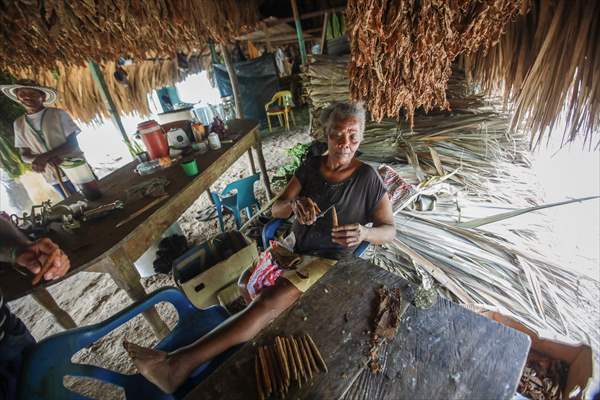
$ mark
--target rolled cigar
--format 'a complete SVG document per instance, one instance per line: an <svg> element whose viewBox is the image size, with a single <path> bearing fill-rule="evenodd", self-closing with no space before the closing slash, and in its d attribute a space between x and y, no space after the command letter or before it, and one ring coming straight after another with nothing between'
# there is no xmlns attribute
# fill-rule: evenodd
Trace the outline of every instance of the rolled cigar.
<svg viewBox="0 0 600 400"><path fill-rule="evenodd" d="M332 209L332 226L335 227L339 226L339 224L337 212L335 206Z"/></svg>
<svg viewBox="0 0 600 400"><path fill-rule="evenodd" d="M281 366L281 370L285 384L288 386L290 382L290 374L283 348L281 344L281 339L278 335L275 339L275 346L276 354L278 357Z"/></svg>
<svg viewBox="0 0 600 400"><path fill-rule="evenodd" d="M268 397L272 394L272 382L270 378L269 367L263 347L259 347L258 350L259 359L261 366L261 370L263 377L263 381L265 385L265 396Z"/></svg>
<svg viewBox="0 0 600 400"><path fill-rule="evenodd" d="M309 359L310 363L312 369L315 374L319 372L319 368L318 367L312 351L307 339L305 335L304 337L301 338L301 339L305 348L307 355Z"/></svg>
<svg viewBox="0 0 600 400"><path fill-rule="evenodd" d="M293 336L289 338L289 339L293 352L294 357L298 371L298 380L301 386L302 380L306 381L307 380L305 371L303 365L301 356L296 342Z"/></svg>
<svg viewBox="0 0 600 400"><path fill-rule="evenodd" d="M255 357L255 371L256 381L258 396L260 400L264 400L266 397L264 393L266 388L264 388L263 384L261 377L261 373L259 364L260 364L258 352L257 353Z"/></svg>
<svg viewBox="0 0 600 400"><path fill-rule="evenodd" d="M271 358L269 350L268 352L268 347L264 346L262 346L262 350L265 362L266 361L269 378L271 390L271 393L276 393L278 390L278 382L276 376L274 367Z"/></svg>
<svg viewBox="0 0 600 400"><path fill-rule="evenodd" d="M45 263L40 269L40 270L34 277L32 281L32 285L37 285L42 279L44 275L52 266L56 259L56 258L60 256L60 249L56 248L50 255L47 259Z"/></svg>
<svg viewBox="0 0 600 400"><path fill-rule="evenodd" d="M286 354L290 368L291 368L291 379L296 380L294 381L299 381L298 372L296 365L296 361L293 352L289 338L283 336L282 340L285 348Z"/></svg>
<svg viewBox="0 0 600 400"><path fill-rule="evenodd" d="M283 398L284 388L284 381L278 361L272 346L266 346L269 357L269 361L273 367L273 372L275 377L276 383L277 391Z"/></svg>
<svg viewBox="0 0 600 400"><path fill-rule="evenodd" d="M323 368L324 372L328 372L328 369L324 360L314 341L310 335L311 334L307 334L306 336L308 340L308 342L313 352L313 354L316 359L321 366Z"/></svg>
<svg viewBox="0 0 600 400"><path fill-rule="evenodd" d="M304 368L307 373L308 377L312 380L313 376L311 364L307 354L306 349L305 349L302 341L301 338L297 338L297 342L300 353L301 354Z"/></svg>

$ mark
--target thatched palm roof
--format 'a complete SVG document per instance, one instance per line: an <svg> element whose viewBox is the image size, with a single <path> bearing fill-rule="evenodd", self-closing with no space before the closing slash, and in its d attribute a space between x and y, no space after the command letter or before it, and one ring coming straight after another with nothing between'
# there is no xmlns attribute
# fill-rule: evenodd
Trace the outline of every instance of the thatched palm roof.
<svg viewBox="0 0 600 400"><path fill-rule="evenodd" d="M571 141L578 135L584 135L588 146L600 147L600 141L591 137L600 131L600 2L583 0L532 0L531 11L508 26L498 45L485 52L479 52L464 60L465 68L471 72L474 80L478 82L489 92L498 92L504 96L506 102L514 104L513 128L520 127L531 133L532 146L538 145L553 132L563 136L563 143Z"/></svg>
<svg viewBox="0 0 600 400"><path fill-rule="evenodd" d="M25 68L34 71L53 69L63 65L84 65L88 61L105 62L116 61L121 55L143 60L149 56L173 56L178 49L188 51L204 47L209 37L218 42L225 42L243 33L246 28L254 26L258 22L257 1L251 0L143 0L95 0L75 1L49 0L43 1L10 0L0 3L0 69L19 76Z"/></svg>
<svg viewBox="0 0 600 400"><path fill-rule="evenodd" d="M176 59L170 59L144 60L122 67L127 74L127 86L114 79L115 63L105 63L101 67L107 87L119 113L124 114L138 114L142 116L151 115L148 102L148 96L153 90L166 86L171 86L185 79L187 75L199 72L206 68L206 62L210 63L210 58L205 56L194 56L189 59L188 69L184 71L179 68ZM110 117L109 112L94 81L90 69L84 66L66 66L60 63L54 71L48 71L36 75L36 79L40 84L56 88L59 94L57 103L58 107L68 110L73 117L80 121L88 123L101 117Z"/></svg>

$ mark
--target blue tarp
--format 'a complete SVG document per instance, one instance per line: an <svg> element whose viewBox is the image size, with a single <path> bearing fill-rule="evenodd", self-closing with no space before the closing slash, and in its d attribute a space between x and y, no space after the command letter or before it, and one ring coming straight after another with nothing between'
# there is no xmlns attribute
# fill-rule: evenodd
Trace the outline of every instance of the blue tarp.
<svg viewBox="0 0 600 400"><path fill-rule="evenodd" d="M270 101L272 97L279 89L279 82L273 54L266 54L258 58L234 64L239 83L242 105L242 110L245 118L251 118L259 120L263 125L266 124L266 115L264 109L264 105ZM221 64L213 64L216 82L222 97L228 96L232 96L231 86L228 74L225 65Z"/></svg>

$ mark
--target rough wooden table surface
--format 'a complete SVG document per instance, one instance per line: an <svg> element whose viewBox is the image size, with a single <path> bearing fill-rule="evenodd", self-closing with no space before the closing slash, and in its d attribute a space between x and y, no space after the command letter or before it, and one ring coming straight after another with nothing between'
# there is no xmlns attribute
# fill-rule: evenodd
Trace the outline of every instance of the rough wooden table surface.
<svg viewBox="0 0 600 400"><path fill-rule="evenodd" d="M100 219L87 222L73 233L51 232L48 236L61 246L71 261L71 269L64 279L84 270L109 273L117 285L126 291L134 301L143 300L147 295L140 281L140 276L133 264L162 234L171 225L239 158L255 146L259 159L263 159L257 121L245 119L228 121L231 132L242 135L232 143L225 143L220 150L212 150L205 154L194 153L199 169L199 175L190 178L184 174L179 162L168 168L150 175L140 176L134 172L137 162L131 162L98 181L103 196L96 204L106 204L118 200L126 201L125 208ZM9 268L3 268L0 272L0 286L8 302L31 293L38 302L54 315L63 328L73 328L75 324L69 315L59 307L45 288L60 281L43 282L34 288L31 284L31 276L24 276ZM168 198L116 229L116 225L154 200L153 198L143 198L127 202L126 190L132 186L162 176L170 181L166 189ZM163 336L169 331L153 308L143 314L159 337ZM81 199L81 195L74 195L63 203L72 203ZM260 165L262 176L266 176L266 167L263 161Z"/></svg>
<svg viewBox="0 0 600 400"><path fill-rule="evenodd" d="M369 345L369 334L377 305L376 289L382 286L409 288L406 281L363 260L349 259L339 262L295 304L192 391L185 399L257 399L254 369L254 358L257 345L270 344L276 335L291 335L308 333L313 337L329 368L329 372L317 374L313 381L302 385L301 389L292 385L287 398L295 399L510 399L515 391L528 354L530 340L526 335L497 323L444 299L439 299L433 307L423 311L410 305L403 317L397 336L392 343L387 343L379 350L384 372L376 375L366 368Z"/></svg>

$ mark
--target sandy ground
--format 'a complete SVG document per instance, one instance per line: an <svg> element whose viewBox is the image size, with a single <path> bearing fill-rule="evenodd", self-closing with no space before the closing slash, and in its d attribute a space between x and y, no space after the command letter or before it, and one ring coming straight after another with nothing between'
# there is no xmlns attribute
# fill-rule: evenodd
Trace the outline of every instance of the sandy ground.
<svg viewBox="0 0 600 400"><path fill-rule="evenodd" d="M93 324L104 320L115 314L132 302L127 294L117 286L108 275L103 274L82 272L53 286L49 290L60 306L64 308L80 326ZM123 338L145 345L151 345L157 341L143 318L139 316L89 347L76 354L74 358L77 362L100 366L120 372L132 374L135 370L120 344ZM287 149L298 143L307 143L311 140L307 132L307 125L287 132L277 128L272 134L265 135L263 148L270 177L281 166L288 162ZM29 296L10 303L11 310L20 317L38 341L48 336L62 331L52 316ZM208 198L204 193L189 209L185 211L178 222L190 242L201 242L219 232L217 221L201 222L196 220L197 213L210 205ZM114 386L100 383L95 380L70 377L65 380L67 386L80 393L99 399L125 398L122 391ZM248 175L247 157L243 156L212 186L212 191L221 191L227 183ZM175 286L171 277L163 274L142 279L142 283L148 292L167 286ZM167 304L161 304L158 311L171 328L176 324L177 318L174 308ZM261 184L255 184L256 196L262 204L266 204L265 194ZM226 228L234 229L232 218L226 217Z"/></svg>

